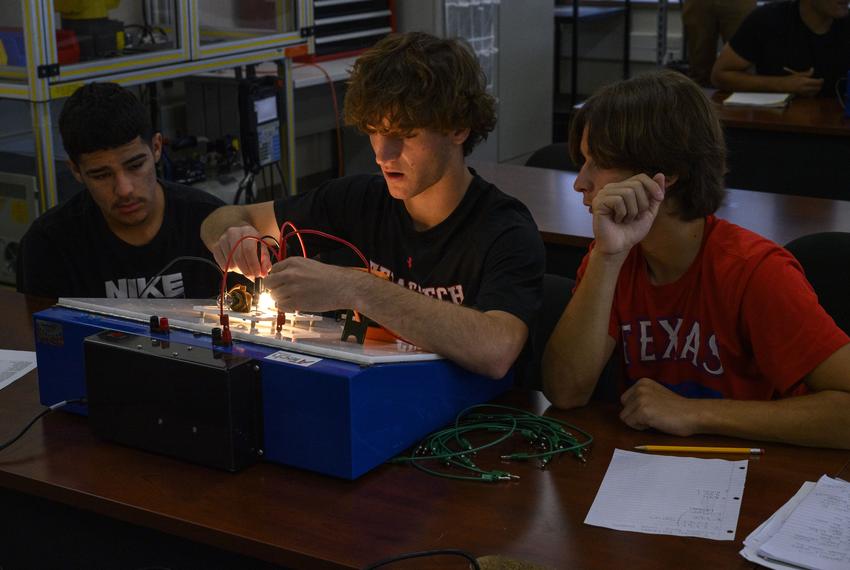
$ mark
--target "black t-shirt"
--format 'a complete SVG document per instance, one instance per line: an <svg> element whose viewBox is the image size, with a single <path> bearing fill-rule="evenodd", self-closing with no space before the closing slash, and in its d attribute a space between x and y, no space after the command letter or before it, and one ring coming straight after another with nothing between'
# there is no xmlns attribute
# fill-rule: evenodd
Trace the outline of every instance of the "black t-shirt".
<svg viewBox="0 0 850 570"><path fill-rule="evenodd" d="M46 297L136 298L146 288L144 298L205 298L215 296L220 288L220 278L213 267L199 261L179 261L148 287L150 280L175 258L181 256L198 256L214 260L200 238L200 226L205 217L224 203L217 198L199 190L161 181L165 199L165 209L161 228L150 242L141 246L130 245L117 237L109 228L99 208L86 190L79 192L66 202L49 210L34 221L22 240L18 263L17 288L22 293Z"/></svg>
<svg viewBox="0 0 850 570"><path fill-rule="evenodd" d="M387 273L393 282L431 297L475 308L481 311L498 310L515 315L531 327L541 301L545 254L541 238L532 216L522 203L500 191L473 172L474 178L458 207L440 224L425 231L417 231L402 201L392 198L381 175L353 176L331 181L310 192L275 202L275 213L279 224L290 220L297 228L321 230L351 242L360 249L373 268ZM309 256L338 249L338 244L323 238L304 238ZM297 239L291 238L288 252L300 253Z"/></svg>
<svg viewBox="0 0 850 570"><path fill-rule="evenodd" d="M819 96L835 96L837 83L842 77L846 79L850 64L850 18L836 19L827 33L819 35L811 31L800 18L799 2L795 0L769 3L756 9L743 22L729 42L733 50L741 57L754 64L757 75L787 75L786 68L802 72L814 67L814 77L825 79Z"/></svg>

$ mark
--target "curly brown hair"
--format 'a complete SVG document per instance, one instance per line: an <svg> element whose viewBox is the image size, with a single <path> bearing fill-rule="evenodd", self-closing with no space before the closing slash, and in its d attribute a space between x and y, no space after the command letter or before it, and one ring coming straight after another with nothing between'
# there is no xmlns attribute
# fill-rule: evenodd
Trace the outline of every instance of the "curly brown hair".
<svg viewBox="0 0 850 570"><path fill-rule="evenodd" d="M658 70L604 87L587 100L572 120L569 138L570 155L576 165L584 162L580 147L583 131L587 130L589 154L601 168L620 168L652 176L658 172L678 176L678 180L666 193L675 203L677 216L687 222L715 212L720 206L725 196L726 148L722 129L713 105L698 85L680 73L669 70Z"/></svg>
<svg viewBox="0 0 850 570"><path fill-rule="evenodd" d="M438 38L421 32L390 34L358 58L354 64L344 103L344 120L367 134L377 132L407 134L417 128L427 128L445 133L469 127L470 133L462 146L465 156L492 131L496 122L495 99L485 91L486 79L471 48L463 40Z"/></svg>

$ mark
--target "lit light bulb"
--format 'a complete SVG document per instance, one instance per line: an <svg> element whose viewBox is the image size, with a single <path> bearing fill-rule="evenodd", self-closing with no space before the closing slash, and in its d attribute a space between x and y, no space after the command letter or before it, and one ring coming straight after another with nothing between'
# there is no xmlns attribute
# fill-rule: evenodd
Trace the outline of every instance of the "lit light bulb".
<svg viewBox="0 0 850 570"><path fill-rule="evenodd" d="M276 308L276 304L270 292L268 291L264 291L260 294L257 306L258 310L263 311L274 311Z"/></svg>

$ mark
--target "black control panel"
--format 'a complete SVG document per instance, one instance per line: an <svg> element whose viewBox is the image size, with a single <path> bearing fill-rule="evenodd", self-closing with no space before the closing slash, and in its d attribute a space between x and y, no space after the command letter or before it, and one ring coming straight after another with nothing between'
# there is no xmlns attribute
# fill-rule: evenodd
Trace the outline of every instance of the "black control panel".
<svg viewBox="0 0 850 570"><path fill-rule="evenodd" d="M166 339L129 334L118 331L105 331L86 338L84 343L89 420L94 432L101 437L127 445L234 472L257 461L262 454L262 408L259 366L254 360L206 348L171 342Z"/></svg>

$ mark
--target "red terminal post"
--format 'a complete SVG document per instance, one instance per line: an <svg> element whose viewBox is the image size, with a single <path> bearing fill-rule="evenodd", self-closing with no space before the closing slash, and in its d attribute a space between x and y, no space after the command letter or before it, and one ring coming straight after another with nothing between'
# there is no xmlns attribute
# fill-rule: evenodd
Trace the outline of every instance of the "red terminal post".
<svg viewBox="0 0 850 570"><path fill-rule="evenodd" d="M276 332L280 333L285 323L286 319L285 313L281 312L277 312L276 328Z"/></svg>
<svg viewBox="0 0 850 570"><path fill-rule="evenodd" d="M170 332L170 328L168 318L166 317L161 317L159 320L159 327L160 331L158 332L166 333L166 334Z"/></svg>
<svg viewBox="0 0 850 570"><path fill-rule="evenodd" d="M230 331L229 326L225 326L222 331L221 342L222 346L228 346L232 345L232 336Z"/></svg>

